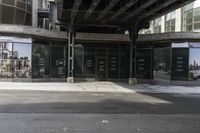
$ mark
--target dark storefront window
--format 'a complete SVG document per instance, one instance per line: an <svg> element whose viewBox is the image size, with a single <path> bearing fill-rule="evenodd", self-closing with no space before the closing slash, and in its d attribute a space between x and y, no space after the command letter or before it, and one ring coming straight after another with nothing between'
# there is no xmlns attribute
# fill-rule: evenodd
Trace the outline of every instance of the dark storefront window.
<svg viewBox="0 0 200 133"><path fill-rule="evenodd" d="M94 78L95 76L95 49L85 48L84 55L84 73L87 78Z"/></svg>
<svg viewBox="0 0 200 133"><path fill-rule="evenodd" d="M12 78L12 68L11 70L12 66L12 43L0 42L0 78Z"/></svg>
<svg viewBox="0 0 200 133"><path fill-rule="evenodd" d="M174 80L188 80L189 63L189 48L172 48L172 64L171 79Z"/></svg>
<svg viewBox="0 0 200 133"><path fill-rule="evenodd" d="M170 80L170 58L171 48L155 48L154 51L154 65L153 69L154 75L154 79L163 80Z"/></svg>
<svg viewBox="0 0 200 133"><path fill-rule="evenodd" d="M123 48L121 49L120 50L120 77L121 79L125 79L129 78L130 64L130 51L127 49Z"/></svg>
<svg viewBox="0 0 200 133"><path fill-rule="evenodd" d="M83 58L84 52L83 54L84 50L82 46L75 46L75 54L74 61L75 61L74 65L75 71L74 69L75 77L82 77L83 75Z"/></svg>
<svg viewBox="0 0 200 133"><path fill-rule="evenodd" d="M33 48L32 51L33 52L32 57L32 61L33 65L31 66L33 66L32 75L33 78L49 78L49 69L50 71L49 66L49 45L34 44L32 48Z"/></svg>
<svg viewBox="0 0 200 133"><path fill-rule="evenodd" d="M130 57L129 45L105 44L84 44L80 47L76 47L75 52L75 68L78 70L75 70L75 77L88 78L93 78L97 80L103 80L122 79L126 79L129 77ZM80 77L81 71L81 66L83 69L83 73ZM81 61L82 62L84 63L82 65Z"/></svg>
<svg viewBox="0 0 200 133"><path fill-rule="evenodd" d="M13 78L31 78L31 69L32 71L31 64L31 55L32 51L31 53L32 47L31 49L31 44L18 43L14 43L13 50Z"/></svg>
<svg viewBox="0 0 200 133"><path fill-rule="evenodd" d="M151 57L152 53L152 49L147 48L145 49L138 49L136 57L136 77L138 78L151 79L152 77L152 55Z"/></svg>
<svg viewBox="0 0 200 133"><path fill-rule="evenodd" d="M66 67L65 62L65 47L63 46L51 46L51 77L54 78L65 78L66 76L65 65Z"/></svg>
<svg viewBox="0 0 200 133"><path fill-rule="evenodd" d="M97 52L96 55L97 55L96 60L96 79L98 80L102 80L102 81L107 79L108 77L108 57L107 52L108 54L108 49L104 47L104 49L102 46L101 48L97 48L96 51Z"/></svg>
<svg viewBox="0 0 200 133"><path fill-rule="evenodd" d="M115 79L119 78L119 49L109 49L108 54L109 52L109 56L108 59L109 57L108 66L108 78Z"/></svg>

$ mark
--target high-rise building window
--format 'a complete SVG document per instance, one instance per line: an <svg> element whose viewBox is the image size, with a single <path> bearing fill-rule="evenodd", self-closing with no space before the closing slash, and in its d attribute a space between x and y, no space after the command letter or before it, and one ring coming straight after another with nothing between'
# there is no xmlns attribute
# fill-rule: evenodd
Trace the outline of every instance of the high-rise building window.
<svg viewBox="0 0 200 133"><path fill-rule="evenodd" d="M176 11L174 11L166 15L166 22L165 29L166 27L166 32L174 32L175 30L176 16Z"/></svg>
<svg viewBox="0 0 200 133"><path fill-rule="evenodd" d="M39 8L46 9L50 8L49 7L49 1L47 0L39 0Z"/></svg>
<svg viewBox="0 0 200 133"><path fill-rule="evenodd" d="M158 18L157 19L153 21L153 33L161 33L161 18L162 17Z"/></svg>
<svg viewBox="0 0 200 133"><path fill-rule="evenodd" d="M184 9L184 30L187 31L200 31L200 1L198 0L199 1L195 1L194 3L187 5Z"/></svg>

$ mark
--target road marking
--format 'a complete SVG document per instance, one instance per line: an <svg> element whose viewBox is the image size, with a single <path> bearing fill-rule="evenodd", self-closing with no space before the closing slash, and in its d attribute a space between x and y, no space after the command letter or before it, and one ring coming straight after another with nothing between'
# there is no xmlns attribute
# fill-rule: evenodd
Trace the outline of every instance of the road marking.
<svg viewBox="0 0 200 133"><path fill-rule="evenodd" d="M103 120L102 123L108 123L108 120Z"/></svg>

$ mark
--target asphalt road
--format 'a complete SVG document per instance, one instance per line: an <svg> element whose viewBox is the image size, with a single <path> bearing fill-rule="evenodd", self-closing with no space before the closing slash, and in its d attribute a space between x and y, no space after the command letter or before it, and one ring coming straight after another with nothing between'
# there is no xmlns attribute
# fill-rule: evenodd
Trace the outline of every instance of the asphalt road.
<svg viewBox="0 0 200 133"><path fill-rule="evenodd" d="M101 93L67 92L53 92L31 91L0 91L0 133L200 133L200 95L195 94L148 94L126 93Z"/></svg>

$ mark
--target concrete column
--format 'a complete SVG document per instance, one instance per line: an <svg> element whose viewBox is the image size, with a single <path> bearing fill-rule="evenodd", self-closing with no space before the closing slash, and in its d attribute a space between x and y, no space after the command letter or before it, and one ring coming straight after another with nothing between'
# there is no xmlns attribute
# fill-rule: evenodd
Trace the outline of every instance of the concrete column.
<svg viewBox="0 0 200 133"><path fill-rule="evenodd" d="M39 0L32 0L32 27L37 28L38 24L38 8Z"/></svg>
<svg viewBox="0 0 200 133"><path fill-rule="evenodd" d="M74 50L75 36L75 32L74 27L70 25L68 28L68 75L67 82L72 83L74 82Z"/></svg>
<svg viewBox="0 0 200 133"><path fill-rule="evenodd" d="M136 28L136 26L132 28L129 30L130 41L131 39L130 48L130 71L129 80L129 84L132 85L137 84L137 79L135 78L136 68L136 55L137 45L136 40L138 36L138 32Z"/></svg>
<svg viewBox="0 0 200 133"><path fill-rule="evenodd" d="M135 30L131 28L129 31L129 36L131 41L130 46L130 73L129 78L132 78L133 76L133 72L134 72L133 68L134 62L132 61L134 61L133 57L133 53L134 49L133 49L135 44L134 31Z"/></svg>
<svg viewBox="0 0 200 133"><path fill-rule="evenodd" d="M181 27L183 22L182 23L182 18L181 14L182 16L181 12L181 8L180 8L176 10L176 17L175 28L175 32L181 32L182 27L181 29Z"/></svg>
<svg viewBox="0 0 200 133"><path fill-rule="evenodd" d="M151 20L149 28L151 34L152 32L153 34L153 22Z"/></svg>
<svg viewBox="0 0 200 133"><path fill-rule="evenodd" d="M49 22L50 26L51 31L52 30L55 30L56 29L57 15L57 6L55 2L54 1L50 1L50 7L49 20L50 24Z"/></svg>
<svg viewBox="0 0 200 133"><path fill-rule="evenodd" d="M162 16L161 19L161 33L164 33L165 31L165 16Z"/></svg>

